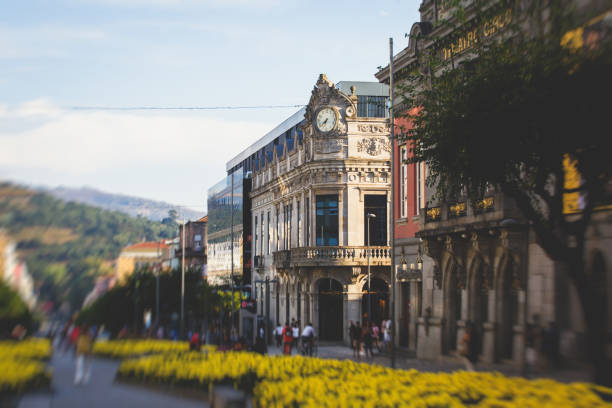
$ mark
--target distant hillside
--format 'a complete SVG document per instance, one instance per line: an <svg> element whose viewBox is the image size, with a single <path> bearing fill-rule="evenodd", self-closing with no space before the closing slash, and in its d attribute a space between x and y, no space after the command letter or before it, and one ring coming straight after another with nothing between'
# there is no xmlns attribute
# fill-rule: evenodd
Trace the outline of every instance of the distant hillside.
<svg viewBox="0 0 612 408"><path fill-rule="evenodd" d="M134 243L175 237L177 226L174 222L159 223L142 217L133 217L117 211L110 211L79 203L62 201L50 195L7 183L0 182L0 228L4 229L17 244L20 255L26 262L40 292L40 300L49 300L57 303L67 300L75 310L80 307L85 296L92 288L96 277L113 272L112 262L118 255L122 247Z"/></svg>
<svg viewBox="0 0 612 408"><path fill-rule="evenodd" d="M89 187L73 188L66 187L46 188L42 187L41 190L50 194L64 201L72 201L90 205L112 211L119 211L135 217L139 215L155 221L161 221L168 216L168 211L173 209L180 213L181 219L184 214L187 220L195 220L205 215L204 213L183 208L179 209L179 207L169 203L125 195L109 193L94 189Z"/></svg>

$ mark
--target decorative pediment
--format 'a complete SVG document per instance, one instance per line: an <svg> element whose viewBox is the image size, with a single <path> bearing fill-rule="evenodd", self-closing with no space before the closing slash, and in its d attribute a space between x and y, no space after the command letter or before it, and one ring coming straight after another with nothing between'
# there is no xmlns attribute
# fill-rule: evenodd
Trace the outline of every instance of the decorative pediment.
<svg viewBox="0 0 612 408"><path fill-rule="evenodd" d="M355 117L357 110L357 96L353 87L351 96L343 93L329 80L325 74L320 75L313 89L310 100L306 108L305 118L306 122L304 128L306 134L311 134L314 129L312 124L318 111L321 107L329 106L335 108L339 114L338 123L335 129L325 135L338 135L346 132L345 117Z"/></svg>

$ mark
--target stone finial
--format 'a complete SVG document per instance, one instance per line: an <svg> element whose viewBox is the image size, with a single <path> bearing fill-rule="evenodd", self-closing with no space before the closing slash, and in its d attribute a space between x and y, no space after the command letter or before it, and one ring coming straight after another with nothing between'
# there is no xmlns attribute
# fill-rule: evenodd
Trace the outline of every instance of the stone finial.
<svg viewBox="0 0 612 408"><path fill-rule="evenodd" d="M317 85L322 84L326 84L330 87L333 87L333 84L327 77L324 73L321 73L317 82Z"/></svg>
<svg viewBox="0 0 612 408"><path fill-rule="evenodd" d="M356 88L354 85L350 87L351 92L351 96L354 96L352 97L356 96Z"/></svg>

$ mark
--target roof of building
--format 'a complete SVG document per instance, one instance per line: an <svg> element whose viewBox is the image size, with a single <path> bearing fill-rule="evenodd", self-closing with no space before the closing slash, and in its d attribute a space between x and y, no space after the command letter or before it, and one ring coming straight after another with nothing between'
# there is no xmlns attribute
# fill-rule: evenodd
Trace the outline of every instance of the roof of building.
<svg viewBox="0 0 612 408"><path fill-rule="evenodd" d="M282 122L255 142L226 163L226 170L229 171L276 138L284 133L304 120L304 116L307 111L305 106ZM356 95L361 96L389 96L389 86L385 84L377 82L355 81L340 81L334 85L342 92L348 95L352 94L351 93L350 87L355 86L356 90Z"/></svg>
<svg viewBox="0 0 612 408"><path fill-rule="evenodd" d="M197 222L208 222L208 217L207 215L197 220Z"/></svg>
<svg viewBox="0 0 612 408"><path fill-rule="evenodd" d="M139 250L148 249L166 249L170 247L164 243L166 242L161 241L159 242L143 242L131 245L124 248L123 247L123 251Z"/></svg>

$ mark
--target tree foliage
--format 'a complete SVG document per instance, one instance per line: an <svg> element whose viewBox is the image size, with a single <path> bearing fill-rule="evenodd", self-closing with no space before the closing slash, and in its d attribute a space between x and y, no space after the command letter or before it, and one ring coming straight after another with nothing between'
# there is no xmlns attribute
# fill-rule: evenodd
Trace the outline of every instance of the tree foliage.
<svg viewBox="0 0 612 408"><path fill-rule="evenodd" d="M98 325L103 325L115 336L124 326L130 328L136 333L141 333L143 326L143 314L145 310L151 310L153 317L153 323L156 319L156 275L148 268L142 268L130 275L125 282L115 286L79 314L79 322ZM200 322L219 318L223 312L222 296L202 278L201 271L189 268L185 273L185 306L186 328L194 328ZM159 321L161 325L167 328L177 325L178 321L172 318L180 315L180 304L181 270L173 270L160 273L159 280L159 296L160 312Z"/></svg>
<svg viewBox="0 0 612 408"><path fill-rule="evenodd" d="M411 162L425 162L428 170L428 185L436 190L436 199L443 201L465 194L474 201L481 198L487 189L492 187L513 198L535 232L541 246L552 259L562 262L568 267L569 276L578 290L587 325L592 360L596 368L597 380L602 380L601 364L605 339L602 310L595 310L600 302L594 299L601 281L585 272L585 244L594 211L603 204L609 204L611 196L610 181L612 162L608 156L610 97L612 93L612 51L609 30L599 18L589 22L575 13L554 6L554 1L544 9L514 10L515 21L494 38L485 38L480 31L474 46L462 56L443 61L431 53L425 67L413 72L404 89L408 120L414 125L401 134L413 148ZM578 193L582 198L580 210L569 215L564 209L564 196ZM577 186L567 187L566 173L571 165L575 165L581 178Z"/></svg>
<svg viewBox="0 0 612 408"><path fill-rule="evenodd" d="M73 309L80 308L85 297L92 288L96 277L111 272L107 263L117 257L124 246L145 240L150 241L173 237L176 233L176 225L166 225L140 217L135 218L119 212L104 210L86 205L58 200L45 193L38 193L6 183L0 183L0 228L5 228L13 238L17 240L19 253L25 260L39 288L39 299L52 301L58 304L67 300ZM59 239L52 231L70 231L69 236ZM34 231L34 235L22 235L25 230Z"/></svg>
<svg viewBox="0 0 612 408"><path fill-rule="evenodd" d="M7 284L0 280L0 338L6 338L10 336L11 332L16 325L20 324L24 326L28 333L32 333L32 330L34 322L33 316L26 305L18 294L7 285Z"/></svg>

